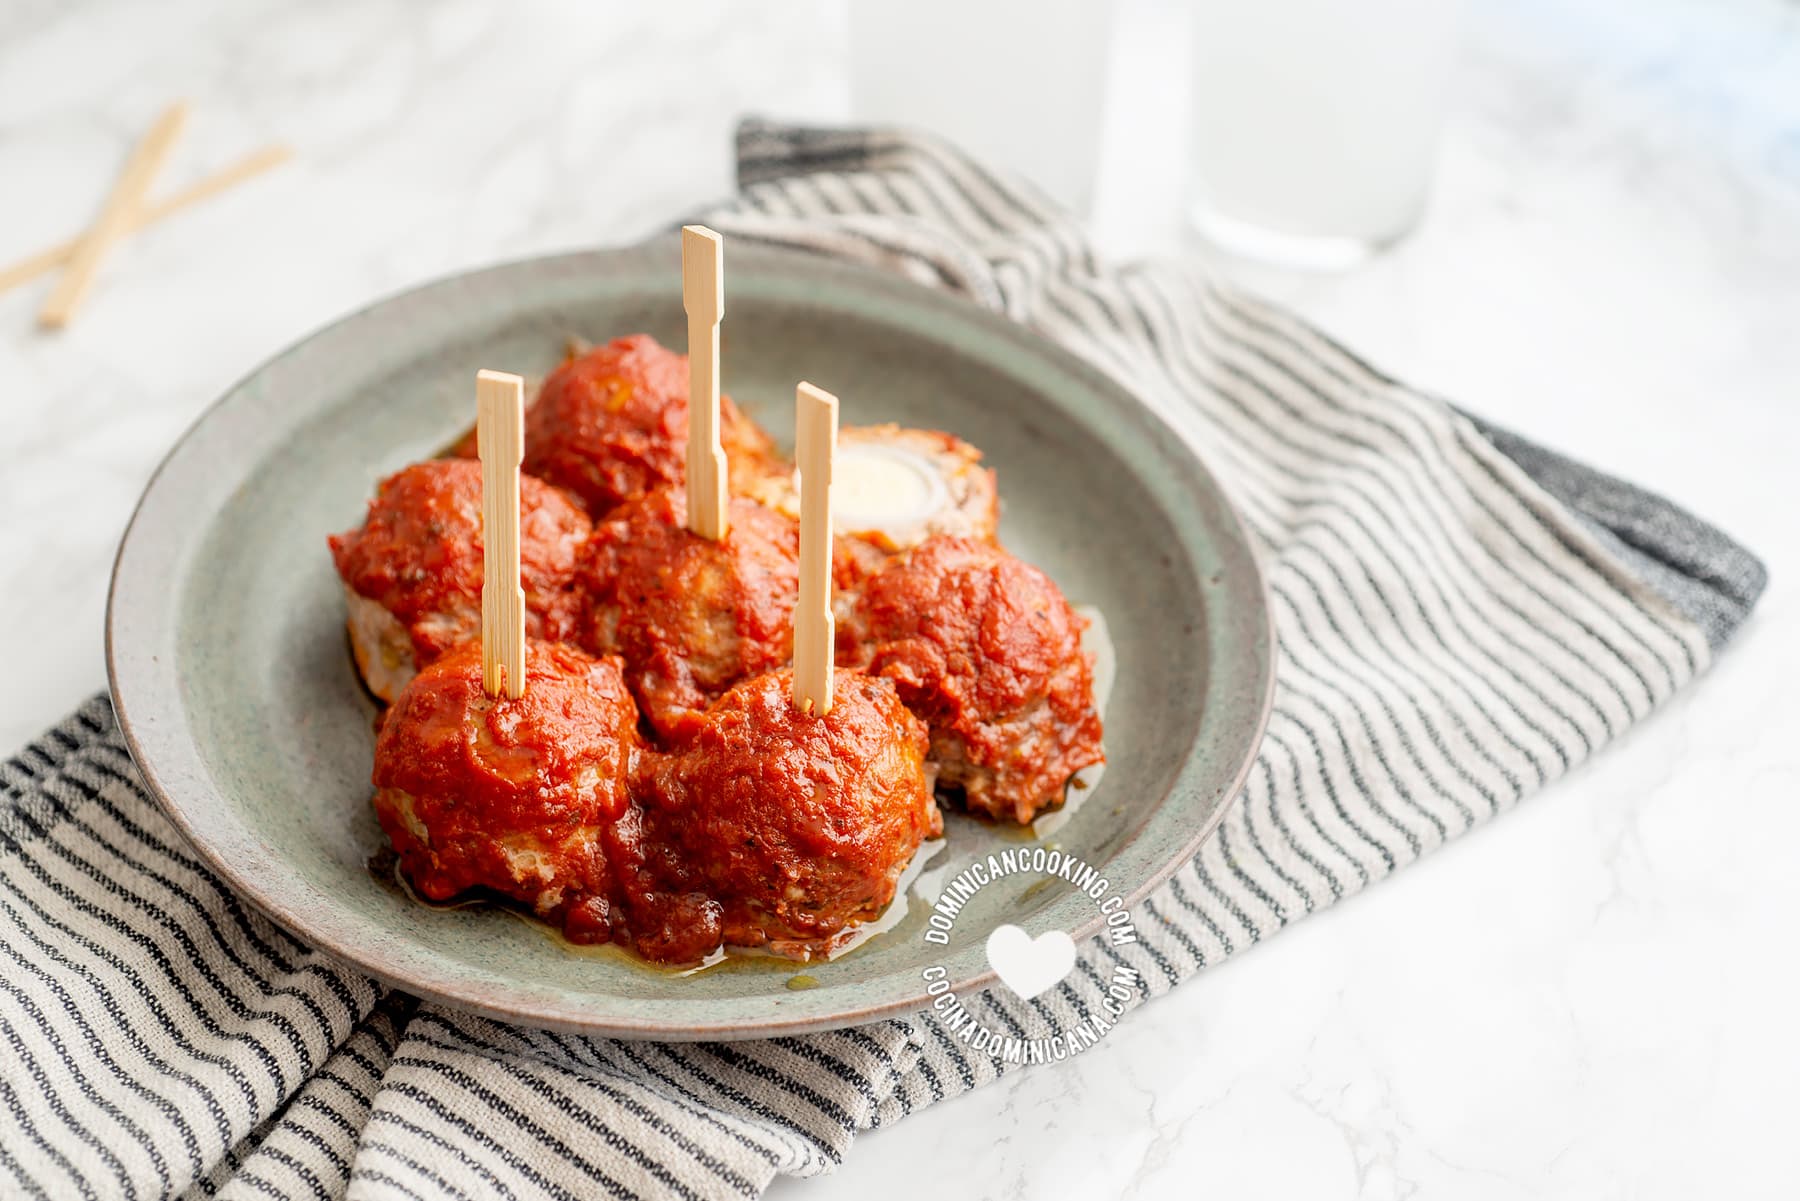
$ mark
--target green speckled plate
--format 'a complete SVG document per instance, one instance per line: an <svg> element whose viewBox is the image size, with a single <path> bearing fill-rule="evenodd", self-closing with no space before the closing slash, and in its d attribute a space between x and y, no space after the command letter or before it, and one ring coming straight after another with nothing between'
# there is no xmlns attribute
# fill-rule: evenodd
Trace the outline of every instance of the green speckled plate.
<svg viewBox="0 0 1800 1201"><path fill-rule="evenodd" d="M324 537L358 523L376 478L438 450L470 421L478 367L542 374L572 332L596 339L639 330L684 346L678 243L671 237L631 248L524 261L438 282L374 305L283 352L228 392L176 446L150 483L118 553L108 614L109 677L121 725L149 785L204 859L292 933L407 991L506 1020L626 1037L735 1039L854 1024L923 1007L926 966L943 965L959 993L991 983L984 940L1002 922L1084 936L1098 925L1094 903L1070 887L1036 888L1027 874L984 888L958 918L948 948L923 940L926 906L915 902L900 924L831 962L806 966L746 959L688 977L644 968L616 953L576 953L533 924L494 908L429 909L410 901L369 865L383 842L369 804L373 711L347 654L342 600ZM736 244L729 249L724 369L727 391L779 437L791 428L793 384L804 376L841 396L845 424L885 421L952 431L982 447L1000 475L1005 543L1107 618L1118 672L1106 713L1109 765L1099 785L1051 840L1097 868L1135 901L1190 857L1240 788L1270 706L1274 648L1262 579L1240 522L1193 451L1128 393L1080 360L1006 320L897 278L812 257ZM1023 836L952 815L947 848L930 866L955 870L994 849L1020 846Z"/></svg>

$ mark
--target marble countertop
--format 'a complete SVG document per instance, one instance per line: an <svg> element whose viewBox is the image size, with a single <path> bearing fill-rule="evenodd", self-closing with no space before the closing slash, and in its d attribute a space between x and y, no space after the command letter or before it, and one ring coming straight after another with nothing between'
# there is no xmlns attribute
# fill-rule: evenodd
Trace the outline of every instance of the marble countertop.
<svg viewBox="0 0 1800 1201"><path fill-rule="evenodd" d="M1674 496L1762 553L1774 577L1756 617L1707 678L1598 760L1514 814L1154 1003L1076 1061L1018 1072L996 1086L863 1138L835 1177L776 1184L785 1198L988 1196L1549 1197L1772 1195L1800 1179L1791 919L1800 911L1800 700L1788 677L1799 661L1800 336L1800 9L1790 0L1474 1L1432 208L1417 235L1365 268L1329 278L1244 274L1383 367L1513 428ZM104 683L100 630L109 559L138 492L164 450L222 388L268 355L336 316L411 283L492 260L637 237L729 189L729 129L742 111L833 121L848 115L841 9L835 4L637 4L248 0L238 3L15 0L0 16L0 264L67 236L89 218L132 141L170 98L188 96L196 111L164 178L183 182L272 140L297 148L292 164L136 239L114 256L75 326L51 337L32 324L43 284L0 297L0 556L11 565L0 598L0 747L18 745ZM1176 217L1180 161L1158 92L1181 8L1174 0L1130 0L1114 52L1134 62L1109 123L1096 232L1112 254L1188 252Z"/></svg>

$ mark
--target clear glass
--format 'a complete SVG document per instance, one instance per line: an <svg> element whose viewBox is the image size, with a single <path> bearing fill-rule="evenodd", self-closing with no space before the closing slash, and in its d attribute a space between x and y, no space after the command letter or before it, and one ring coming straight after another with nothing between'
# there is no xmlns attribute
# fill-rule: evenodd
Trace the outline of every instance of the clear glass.
<svg viewBox="0 0 1800 1201"><path fill-rule="evenodd" d="M1325 268L1349 265L1403 237L1419 220L1429 191L1449 76L1455 58L1462 3L1453 0L1194 0L1195 52L1192 62L1192 220L1202 235L1227 251L1266 261Z"/></svg>
<svg viewBox="0 0 1800 1201"><path fill-rule="evenodd" d="M985 163L1026 177L1082 217L1092 212L1114 6L1104 0L855 0L849 5L851 89L854 115L861 122L919 127L945 136Z"/></svg>

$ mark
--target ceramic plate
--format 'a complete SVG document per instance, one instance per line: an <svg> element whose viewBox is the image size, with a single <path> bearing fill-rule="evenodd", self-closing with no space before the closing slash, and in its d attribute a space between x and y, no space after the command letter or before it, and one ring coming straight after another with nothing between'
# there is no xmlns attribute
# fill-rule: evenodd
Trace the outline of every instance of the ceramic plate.
<svg viewBox="0 0 1800 1201"><path fill-rule="evenodd" d="M496 908L429 909L409 900L371 860L385 844L369 806L373 711L346 650L343 602L324 539L359 522L376 479L441 448L470 423L478 367L540 375L558 362L565 339L648 331L670 346L685 346L677 240L514 263L427 285L364 310L299 343L236 385L185 435L153 477L118 552L107 619L110 682L121 725L149 786L204 859L293 934L409 992L506 1020L626 1037L727 1038L775 1035L858 1023L923 1007L923 968L941 964L960 993L992 982L983 944L997 924L1088 934L1099 920L1087 896L1020 874L983 889L957 919L948 948L923 940L927 906L915 899L898 926L825 964L747 958L687 977L644 967L613 950L575 951L532 922ZM1261 577L1240 522L1193 451L1126 391L1086 364L1019 326L960 301L878 272L736 243L728 250L724 361L726 391L779 438L790 432L794 383L805 377L840 395L844 424L890 421L951 431L981 447L1000 476L1006 546L1050 573L1073 601L1102 611L1116 649L1117 676L1106 711L1105 777L1050 841L1092 865L1135 901L1190 857L1240 788L1270 706L1274 647ZM959 867L1029 837L953 815L934 869Z"/></svg>

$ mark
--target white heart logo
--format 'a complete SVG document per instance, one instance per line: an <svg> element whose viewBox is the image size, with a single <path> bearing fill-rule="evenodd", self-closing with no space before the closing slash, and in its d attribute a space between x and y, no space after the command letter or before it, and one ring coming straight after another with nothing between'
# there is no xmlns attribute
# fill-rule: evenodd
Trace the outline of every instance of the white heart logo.
<svg viewBox="0 0 1800 1201"><path fill-rule="evenodd" d="M986 945L987 960L1004 984L1023 1000L1031 1000L1057 984L1073 969L1077 951L1072 938L1064 931L1050 931L1033 940L1020 926L1008 924L996 928L988 937Z"/></svg>

